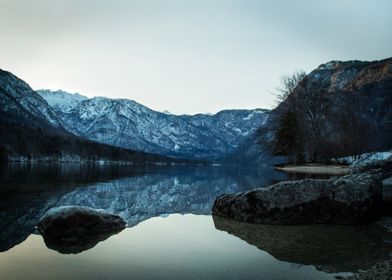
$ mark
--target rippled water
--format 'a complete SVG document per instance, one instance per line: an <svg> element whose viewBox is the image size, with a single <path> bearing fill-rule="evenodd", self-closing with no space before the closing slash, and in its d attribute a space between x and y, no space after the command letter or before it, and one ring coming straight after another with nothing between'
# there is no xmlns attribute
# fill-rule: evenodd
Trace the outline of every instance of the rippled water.
<svg viewBox="0 0 392 280"><path fill-rule="evenodd" d="M232 193L267 185L288 178L285 174L269 169L261 169L254 171L231 167L166 167L156 168L67 165L41 165L31 166L9 165L0 168L0 279L333 279L337 275L342 275L366 268L387 257L392 250L391 236L376 226L357 227L337 226L297 226L283 227L246 224L211 216L211 208L215 197L223 193ZM103 241L65 250L52 244L47 247L42 237L36 232L35 227L42 215L50 208L63 205L80 205L103 209L121 215L128 223L127 229Z"/></svg>

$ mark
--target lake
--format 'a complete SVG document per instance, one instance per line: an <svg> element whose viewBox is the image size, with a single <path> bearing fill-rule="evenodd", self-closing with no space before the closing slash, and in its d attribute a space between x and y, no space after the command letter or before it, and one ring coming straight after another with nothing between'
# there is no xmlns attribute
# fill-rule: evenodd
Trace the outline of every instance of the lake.
<svg viewBox="0 0 392 280"><path fill-rule="evenodd" d="M392 250L392 236L378 226L328 226L322 225L300 226L272 226L247 224L211 216L211 208L216 197L224 193L233 193L264 186L290 178L287 174L268 168L253 170L236 167L208 166L186 166L156 167L64 164L60 165L31 165L11 164L0 167L0 279L266 279L333 279L337 276L346 276L361 269L365 269L387 258ZM119 215L127 221L127 228L101 242L97 241L71 248L65 248L58 244L46 244L35 227L44 213L54 206L79 205L102 209Z"/></svg>

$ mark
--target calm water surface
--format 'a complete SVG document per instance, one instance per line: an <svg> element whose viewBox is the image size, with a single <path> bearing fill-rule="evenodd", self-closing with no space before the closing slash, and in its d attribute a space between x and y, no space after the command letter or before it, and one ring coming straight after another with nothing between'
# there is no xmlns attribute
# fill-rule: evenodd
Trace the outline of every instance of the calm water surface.
<svg viewBox="0 0 392 280"><path fill-rule="evenodd" d="M284 227L246 224L210 216L211 208L215 197L223 193L231 193L264 186L288 178L285 174L269 169L247 170L231 167L188 167L154 168L103 166L59 165L37 165L33 166L7 165L0 168L0 279L333 279L338 275L347 275L360 269L368 268L377 262L387 258L392 249L392 238L383 229L373 226L360 227L330 226L296 226ZM96 241L73 248L64 248L55 244L46 244L35 228L41 216L50 208L65 205L79 205L102 209L122 216L128 223L127 229L100 242Z"/></svg>

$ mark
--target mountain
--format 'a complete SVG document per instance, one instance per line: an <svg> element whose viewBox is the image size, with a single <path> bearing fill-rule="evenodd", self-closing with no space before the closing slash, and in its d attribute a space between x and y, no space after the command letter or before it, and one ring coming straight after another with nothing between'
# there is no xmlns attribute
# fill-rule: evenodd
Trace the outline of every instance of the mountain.
<svg viewBox="0 0 392 280"><path fill-rule="evenodd" d="M9 72L0 70L0 113L3 120L5 119L12 120L29 124L41 125L42 126L52 126L56 128L63 129L63 124L57 114L45 100L33 91L27 83L21 80Z"/></svg>
<svg viewBox="0 0 392 280"><path fill-rule="evenodd" d="M47 90L40 90L36 91L39 95L43 97L52 108L56 111L60 111L67 112L74 107L80 102L89 99L85 96L81 95L77 93L72 94L61 90L53 91L49 90L45 89Z"/></svg>
<svg viewBox="0 0 392 280"><path fill-rule="evenodd" d="M233 151L233 152L226 155L222 159L223 162L230 163L234 162L240 165L247 166L263 166L280 165L286 162L286 157L278 155L274 155L272 151L272 145L270 144L273 140L274 136L273 131L271 131L271 120L268 118L264 125L254 132Z"/></svg>
<svg viewBox="0 0 392 280"><path fill-rule="evenodd" d="M336 157L361 154L367 152L388 150L392 148L392 57L378 61L332 61L321 65L306 75L284 101L271 111L270 116L264 126L253 135L253 140L246 146L242 146L230 156L237 161L251 161L260 158L273 157L272 153L289 158L294 161L308 161L326 160ZM320 130L312 130L317 133L310 139L310 133L298 133L310 123ZM300 105L303 110L299 113L304 113L301 120L293 124L293 114L297 112ZM287 151L288 147L295 151ZM280 130L281 134L277 134Z"/></svg>
<svg viewBox="0 0 392 280"><path fill-rule="evenodd" d="M369 149L374 150L384 150L392 147L392 58L388 58L380 61L332 61L321 65L316 69L309 73L308 78L312 84L321 84L323 88L335 98L332 102L333 112L339 114L343 111L347 111L351 110L355 111L359 121L363 121L368 130L369 138L367 139ZM333 123L333 113L329 118L331 123ZM352 127L353 122L349 123Z"/></svg>
<svg viewBox="0 0 392 280"><path fill-rule="evenodd" d="M64 125L56 110L48 104L45 99L31 89L29 85L11 73L0 69L0 161L28 161L32 160L49 161L85 161L108 160L133 162L140 163L161 161L179 161L155 155L117 147L99 143L79 137L66 130Z"/></svg>
<svg viewBox="0 0 392 280"><path fill-rule="evenodd" d="M250 110L225 110L215 114L179 115L154 111L132 100L100 97L88 98L79 94L72 94L62 91L41 90L36 93L27 84L8 72L0 71L0 103L1 125L0 158L6 153L28 154L35 149L41 152L59 154L68 146L73 155L81 141L88 141L82 144L84 157L94 150L88 147L92 145L98 147L96 142L108 145L98 148L106 151L101 156L108 158L112 155L120 156L122 150L113 151L111 145L126 149L137 150L172 157L194 159L223 159L227 161L239 163L280 163L288 156L292 156L287 151L287 145L291 140L290 149L296 149L296 157L306 161L321 160L392 148L392 58L370 62L356 61L333 61L323 64L305 76L289 96L272 111L260 109ZM292 125L290 115L294 109L291 100L302 101L307 106L313 106L292 129L278 132L282 125ZM310 133L297 134L298 131L311 128L313 124L317 125L317 136ZM290 133L295 134L296 140L280 139L280 136L293 137ZM48 144L40 138L52 139ZM286 123L282 123L282 116L286 116ZM72 139L66 146L64 139ZM317 112L320 104L323 111ZM318 123L313 123L315 115Z"/></svg>
<svg viewBox="0 0 392 280"><path fill-rule="evenodd" d="M79 95L73 95L62 92L37 91L56 111L67 130L81 137L107 144L169 156L198 159L216 159L234 151L245 139L265 123L270 111L261 109L249 110L225 110L212 115L208 114L186 115L176 115L154 111L132 100L124 99L111 99L103 97L96 97L89 99L85 99ZM58 106L58 100L67 100L67 106Z"/></svg>

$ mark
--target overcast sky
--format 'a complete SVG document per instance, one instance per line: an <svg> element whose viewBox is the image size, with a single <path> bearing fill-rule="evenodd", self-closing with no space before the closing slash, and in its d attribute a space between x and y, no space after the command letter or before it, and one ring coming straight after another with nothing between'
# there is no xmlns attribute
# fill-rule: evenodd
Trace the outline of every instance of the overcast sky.
<svg viewBox="0 0 392 280"><path fill-rule="evenodd" d="M388 0L318 0L298 1L206 0L53 0L0 0L0 68L12 72L27 82L35 89L46 88L55 90L60 89L89 96L105 96L115 98L129 98L157 110L168 110L174 113L216 112L226 108L271 108L274 104L272 94L279 85L279 78L301 68L307 72L330 60L375 60L392 56L392 1Z"/></svg>

